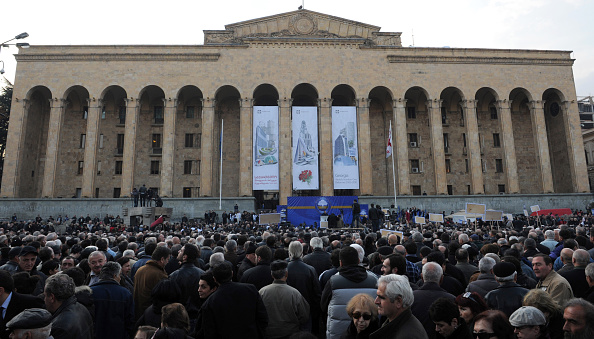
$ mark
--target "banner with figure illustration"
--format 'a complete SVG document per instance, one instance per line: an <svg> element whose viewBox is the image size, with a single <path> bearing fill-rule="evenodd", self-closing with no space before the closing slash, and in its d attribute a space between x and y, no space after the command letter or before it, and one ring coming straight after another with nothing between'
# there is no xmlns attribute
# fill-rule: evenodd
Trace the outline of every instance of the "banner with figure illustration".
<svg viewBox="0 0 594 339"><path fill-rule="evenodd" d="M318 144L318 130L317 107L292 107L292 166L293 190L315 190L319 189Z"/></svg>
<svg viewBox="0 0 594 339"><path fill-rule="evenodd" d="M333 154L333 165L334 189L359 189L358 156L357 126L356 113L356 107L346 106L332 106L332 132Z"/></svg>
<svg viewBox="0 0 594 339"><path fill-rule="evenodd" d="M278 106L253 106L253 190L279 190L278 137Z"/></svg>

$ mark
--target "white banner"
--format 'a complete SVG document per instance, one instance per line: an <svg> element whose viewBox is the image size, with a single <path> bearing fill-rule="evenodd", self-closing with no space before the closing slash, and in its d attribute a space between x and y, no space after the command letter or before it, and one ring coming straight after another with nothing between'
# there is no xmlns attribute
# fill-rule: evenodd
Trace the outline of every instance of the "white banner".
<svg viewBox="0 0 594 339"><path fill-rule="evenodd" d="M293 107L292 110L292 165L293 189L298 190L315 190L319 189L318 151L318 134L317 107Z"/></svg>
<svg viewBox="0 0 594 339"><path fill-rule="evenodd" d="M253 190L279 190L278 138L278 106L253 106Z"/></svg>
<svg viewBox="0 0 594 339"><path fill-rule="evenodd" d="M357 126L356 113L356 107L346 106L332 106L332 131L333 153L333 161L334 189L359 189L358 156Z"/></svg>

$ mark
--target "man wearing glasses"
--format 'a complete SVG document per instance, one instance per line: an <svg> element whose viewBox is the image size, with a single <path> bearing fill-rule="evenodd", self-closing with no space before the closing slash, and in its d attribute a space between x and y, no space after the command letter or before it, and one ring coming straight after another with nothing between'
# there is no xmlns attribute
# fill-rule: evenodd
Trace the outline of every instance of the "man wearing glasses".
<svg viewBox="0 0 594 339"><path fill-rule="evenodd" d="M410 308L414 300L412 289L410 287L407 277L394 274L379 277L375 303L378 307L378 313L386 318L381 328L370 335L370 339L380 338L393 339L399 339L403 338L410 339L427 339L428 337L422 325L416 317L411 313Z"/></svg>

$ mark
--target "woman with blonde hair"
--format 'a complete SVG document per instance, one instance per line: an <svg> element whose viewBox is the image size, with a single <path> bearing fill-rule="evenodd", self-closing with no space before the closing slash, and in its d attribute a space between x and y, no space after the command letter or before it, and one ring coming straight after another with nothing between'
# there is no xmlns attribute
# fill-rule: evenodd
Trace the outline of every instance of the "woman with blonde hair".
<svg viewBox="0 0 594 339"><path fill-rule="evenodd" d="M347 313L352 320L343 338L352 339L366 339L370 337L368 336L379 328L378 316L378 310L372 297L364 293L360 293L351 298L346 307Z"/></svg>
<svg viewBox="0 0 594 339"><path fill-rule="evenodd" d="M562 307L557 304L548 293L539 289L531 289L524 297L523 302L523 306L532 306L540 310L544 315L547 321L549 333L551 339L563 339L564 337L563 327L564 323Z"/></svg>

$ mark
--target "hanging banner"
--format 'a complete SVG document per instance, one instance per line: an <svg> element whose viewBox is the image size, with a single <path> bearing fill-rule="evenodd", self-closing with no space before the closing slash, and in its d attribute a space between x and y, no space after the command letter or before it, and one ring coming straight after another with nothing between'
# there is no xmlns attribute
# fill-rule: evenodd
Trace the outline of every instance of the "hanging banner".
<svg viewBox="0 0 594 339"><path fill-rule="evenodd" d="M292 107L292 162L293 190L319 190L318 150L318 134L317 107Z"/></svg>
<svg viewBox="0 0 594 339"><path fill-rule="evenodd" d="M278 152L278 106L253 106L253 190L279 190L279 175Z"/></svg>
<svg viewBox="0 0 594 339"><path fill-rule="evenodd" d="M334 189L359 189L358 156L357 126L356 115L356 107L346 106L332 106L332 129L333 151L333 161Z"/></svg>

